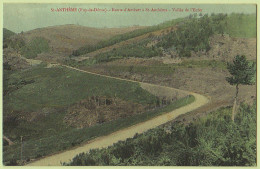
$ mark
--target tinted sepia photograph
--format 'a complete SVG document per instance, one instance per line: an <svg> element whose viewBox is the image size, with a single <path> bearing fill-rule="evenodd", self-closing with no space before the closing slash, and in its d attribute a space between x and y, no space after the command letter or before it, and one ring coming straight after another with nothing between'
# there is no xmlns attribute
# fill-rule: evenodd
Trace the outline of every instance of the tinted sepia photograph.
<svg viewBox="0 0 260 169"><path fill-rule="evenodd" d="M2 14L3 18L2 33L2 146L2 166L253 166L257 166L257 82L256 78L257 62L257 4L198 4L150 3L12 3L4 2Z"/></svg>

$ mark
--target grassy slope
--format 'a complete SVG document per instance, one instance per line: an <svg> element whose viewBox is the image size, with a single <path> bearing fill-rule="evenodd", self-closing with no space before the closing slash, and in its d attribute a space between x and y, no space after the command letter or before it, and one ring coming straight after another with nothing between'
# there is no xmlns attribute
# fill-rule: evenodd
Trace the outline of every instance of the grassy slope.
<svg viewBox="0 0 260 169"><path fill-rule="evenodd" d="M4 134L14 141L18 143L21 135L24 136L24 159L35 158L52 153L63 150L99 136L110 133L119 129L144 121L160 114L187 104L194 101L193 97L182 99L166 107L134 116L117 120L88 128L78 129L67 126L63 123L63 119L66 113L66 108L70 105L90 96L106 96L111 97L116 96L122 99L142 104L156 104L156 97L147 92L140 87L138 83L123 81L92 75L61 67L45 68L46 65L42 64L35 67L23 71L5 72L4 76L5 80L5 91L12 87L12 91L4 97L4 119L14 115L20 117L17 123L4 123ZM4 161L9 161L12 159L19 159L20 146L18 144L4 149ZM35 113L40 112L47 107L47 114L38 118L38 120L29 122L21 118L30 112ZM13 91L13 86L15 87Z"/></svg>
<svg viewBox="0 0 260 169"><path fill-rule="evenodd" d="M37 37L41 37L49 41L50 46L53 47L54 51L57 52L57 51L66 53L79 48L84 45L94 45L101 41L103 41L117 35L121 34L138 29L143 27L137 27L115 28L93 28L84 26L69 24L65 25L62 25L52 26L34 29L23 33L23 36L27 42Z"/></svg>
<svg viewBox="0 0 260 169"><path fill-rule="evenodd" d="M228 16L227 21L227 26L225 32L229 34L231 37L246 38L255 38L256 36L256 15L252 14L250 15L232 14Z"/></svg>
<svg viewBox="0 0 260 169"><path fill-rule="evenodd" d="M10 76L9 81L10 84L16 84L23 80L29 81L34 80L34 83L28 84L6 96L4 101L6 108L12 108L13 110L36 111L45 107L52 107L57 108L72 104L78 101L94 95L95 96L108 96L112 97L116 96L122 99L139 103L143 104L154 103L155 101L155 97L140 88L140 86L136 83L111 79L84 73L69 69L60 67L52 68L37 67L32 70L24 71L15 73Z"/></svg>
<svg viewBox="0 0 260 169"><path fill-rule="evenodd" d="M10 89L9 94L5 95L3 100L4 104L4 133L14 141L19 141L20 136L23 135L28 140L52 136L66 131L72 129L63 123L63 119L66 113L66 109L70 105L92 96L104 96L113 97L115 96L127 101L143 104L147 104L156 105L156 97L141 88L138 83L123 81L92 75L61 67L51 68L44 68L44 64L29 70L13 72L8 76L6 70L4 75L5 81L4 86L6 91ZM35 121L30 122L23 120L26 116L28 119L28 112L32 117L35 113L38 117L39 112L46 112ZM22 85L27 82L29 84Z"/></svg>
<svg viewBox="0 0 260 169"><path fill-rule="evenodd" d="M9 137L18 141L20 135L24 135L24 159L38 157L66 149L87 140L89 140L101 135L108 134L119 129L144 121L160 114L187 104L194 101L194 97L182 99L164 108L130 117L94 126L89 128L77 129L66 126L62 121L66 113L66 106L72 104L93 94L112 96L116 93L120 98L134 102L145 104L154 103L156 98L142 89L137 83L122 81L92 75L60 67L54 68L45 68L41 65L30 70L19 72L15 72L8 77L8 84L19 84L22 80L27 81L35 80L34 82L23 86L15 91L4 97L4 110L5 116L13 110L21 113L41 111L42 108L54 108L55 112L50 113L40 119L41 120L30 122L20 120L18 126L4 125L4 133ZM4 150L4 161L8 161L13 158L18 160L20 147L18 144ZM98 90L102 88L103 90Z"/></svg>
<svg viewBox="0 0 260 169"><path fill-rule="evenodd" d="M161 76L168 75L173 75L176 69L187 68L199 68L208 67L222 69L226 69L226 63L221 61L209 60L203 60L199 61L193 60L186 60L181 63L171 64L167 64L159 63L147 65L146 66L142 65L119 65L114 64L112 65L105 65L104 67L108 72L111 71L115 73L129 72L130 73L149 74ZM79 67L82 66L81 64Z"/></svg>
<svg viewBox="0 0 260 169"><path fill-rule="evenodd" d="M164 113L178 108L188 104L194 101L194 96L188 96L177 101L161 109L158 109L153 111L149 111L132 117L122 118L114 121L108 122L102 124L87 128L79 129L71 129L51 136L39 139L25 141L23 146L24 150L24 159L28 159L35 158L43 156L70 148L71 147L95 138L99 136L106 135L113 132L118 130L138 123L147 120ZM19 156L20 146L18 145L14 145L4 152L4 161L8 163L12 159L18 160Z"/></svg>

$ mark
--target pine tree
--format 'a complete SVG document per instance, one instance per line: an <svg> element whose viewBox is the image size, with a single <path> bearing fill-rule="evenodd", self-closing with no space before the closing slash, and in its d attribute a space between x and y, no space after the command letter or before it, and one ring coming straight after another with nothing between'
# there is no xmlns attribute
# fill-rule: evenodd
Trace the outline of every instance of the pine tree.
<svg viewBox="0 0 260 169"><path fill-rule="evenodd" d="M233 107L232 112L232 121L234 121L235 116L236 112L237 96L238 98L239 86L240 84L245 85L254 85L253 78L255 74L254 66L255 68L255 63L251 64L249 62L244 55L238 55L234 58L233 63L229 63L227 64L227 68L229 72L232 76L231 77L227 77L226 80L230 83L228 84L234 85L236 86L236 90Z"/></svg>

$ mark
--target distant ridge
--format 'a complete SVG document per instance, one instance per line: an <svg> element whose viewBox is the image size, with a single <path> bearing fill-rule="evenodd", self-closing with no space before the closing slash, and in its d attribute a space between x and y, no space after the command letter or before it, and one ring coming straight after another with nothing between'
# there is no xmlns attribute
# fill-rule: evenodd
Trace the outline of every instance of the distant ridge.
<svg viewBox="0 0 260 169"><path fill-rule="evenodd" d="M116 35L121 34L138 29L143 28L143 27L136 26L123 28L95 28L78 25L70 24L65 25L51 26L40 28L38 28L18 34L21 36L26 40L24 41L28 42L31 40L36 37L41 37L46 39L49 43L49 45L54 53L56 52L64 54L69 54L74 50L86 44L93 45L101 41L109 38Z"/></svg>

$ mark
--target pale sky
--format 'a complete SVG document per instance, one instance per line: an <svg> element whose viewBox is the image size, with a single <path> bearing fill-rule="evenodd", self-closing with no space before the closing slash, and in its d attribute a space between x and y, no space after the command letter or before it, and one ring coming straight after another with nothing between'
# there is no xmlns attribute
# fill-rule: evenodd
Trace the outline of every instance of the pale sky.
<svg viewBox="0 0 260 169"><path fill-rule="evenodd" d="M256 13L256 5L217 5L195 5L163 4L63 4L25 4L5 3L3 6L3 27L15 32L18 33L22 31L27 31L38 28L57 25L72 24L77 24L90 27L96 27L100 28L105 27L111 28L112 27L121 27L137 25L144 26L149 26L154 25L173 19L186 16L193 12L173 12L171 8L179 8L184 9L198 8L202 9L202 13L246 13ZM100 8L109 10L113 8L121 9L130 8L152 9L153 8L157 9L160 8L166 9L170 12L147 12L143 11L139 12L114 12L110 11L106 12L79 12L79 8L86 9ZM68 7L77 8L77 12L52 12L51 9L64 8Z"/></svg>

